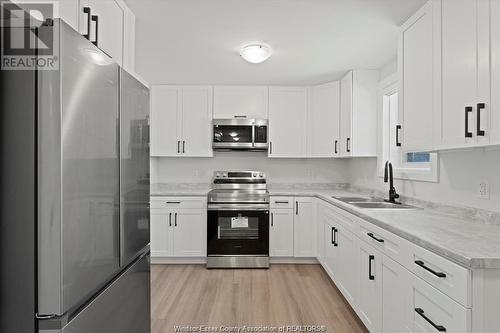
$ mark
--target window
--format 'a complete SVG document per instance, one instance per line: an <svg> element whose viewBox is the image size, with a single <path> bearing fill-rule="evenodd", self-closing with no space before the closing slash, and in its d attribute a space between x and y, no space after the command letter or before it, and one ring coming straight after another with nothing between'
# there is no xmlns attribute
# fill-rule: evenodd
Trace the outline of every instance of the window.
<svg viewBox="0 0 500 333"><path fill-rule="evenodd" d="M379 154L379 175L383 176L383 169L387 160L391 161L394 169L394 178L425 181L437 181L438 175L438 158L436 153L422 152L403 152L401 145L401 114L399 109L398 90L397 79L395 75L381 82L379 96L381 126Z"/></svg>

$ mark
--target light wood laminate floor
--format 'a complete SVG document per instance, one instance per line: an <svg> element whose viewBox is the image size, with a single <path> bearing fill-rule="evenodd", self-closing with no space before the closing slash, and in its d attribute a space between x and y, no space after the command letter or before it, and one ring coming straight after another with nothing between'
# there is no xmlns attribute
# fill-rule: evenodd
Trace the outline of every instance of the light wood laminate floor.
<svg viewBox="0 0 500 333"><path fill-rule="evenodd" d="M295 265L273 264L269 270L261 269L207 270L204 265L153 265L151 273L152 305L152 333L174 332L175 325L186 326L256 326L309 325L324 325L329 333L367 332L364 327L326 274L319 265Z"/></svg>

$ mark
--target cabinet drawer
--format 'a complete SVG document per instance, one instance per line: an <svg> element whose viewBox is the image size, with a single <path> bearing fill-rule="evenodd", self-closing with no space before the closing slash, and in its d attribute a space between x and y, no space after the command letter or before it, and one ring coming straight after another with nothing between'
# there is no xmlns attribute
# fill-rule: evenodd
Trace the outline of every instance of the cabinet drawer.
<svg viewBox="0 0 500 333"><path fill-rule="evenodd" d="M368 222L362 221L360 223L360 238L381 251L386 255L410 270L411 262L411 245L408 241L385 230Z"/></svg>
<svg viewBox="0 0 500 333"><path fill-rule="evenodd" d="M467 307L471 307L471 272L467 269L456 264L442 257L415 245L413 247L411 271L416 275L426 281L433 286L458 302Z"/></svg>
<svg viewBox="0 0 500 333"><path fill-rule="evenodd" d="M207 197L151 197L151 209L160 209L164 208L175 209L207 209Z"/></svg>
<svg viewBox="0 0 500 333"><path fill-rule="evenodd" d="M284 208L293 209L294 197L280 196L272 196L270 199L270 207L273 208Z"/></svg>
<svg viewBox="0 0 500 333"><path fill-rule="evenodd" d="M420 278L413 276L412 291L413 308L411 319L414 333L428 332L429 333L443 332L464 333L471 333L471 310L464 307L428 284Z"/></svg>

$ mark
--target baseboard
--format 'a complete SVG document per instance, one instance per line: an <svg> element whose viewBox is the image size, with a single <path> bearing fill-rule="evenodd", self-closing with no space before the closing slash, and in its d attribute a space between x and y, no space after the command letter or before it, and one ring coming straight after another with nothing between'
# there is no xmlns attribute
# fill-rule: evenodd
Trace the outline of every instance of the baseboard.
<svg viewBox="0 0 500 333"><path fill-rule="evenodd" d="M151 264L206 264L206 257L151 257ZM315 258L305 258L283 257L270 257L270 263L273 264L319 264L318 260Z"/></svg>

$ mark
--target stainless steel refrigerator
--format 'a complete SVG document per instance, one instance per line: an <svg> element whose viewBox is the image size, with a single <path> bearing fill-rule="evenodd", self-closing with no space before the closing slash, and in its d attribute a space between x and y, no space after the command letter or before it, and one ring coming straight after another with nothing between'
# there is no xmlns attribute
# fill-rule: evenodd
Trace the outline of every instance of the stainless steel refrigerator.
<svg viewBox="0 0 500 333"><path fill-rule="evenodd" d="M150 333L149 194L149 90L123 70L104 53L62 21L55 20L50 24L38 28L39 35L52 34L57 46L58 70L1 71L0 153L2 164L0 175L1 226L0 241L1 276L0 283L0 333L46 332L85 333Z"/></svg>

